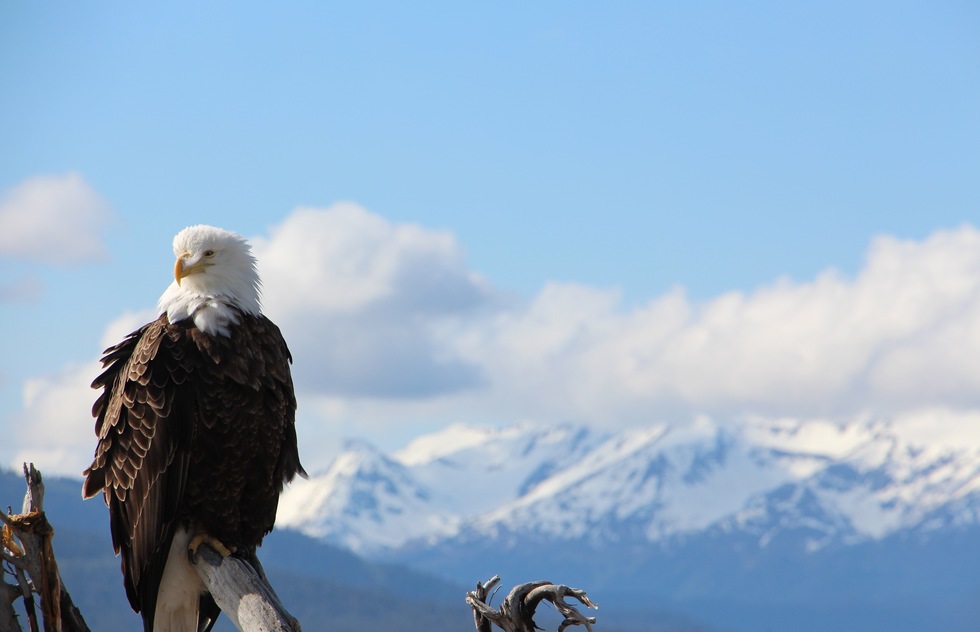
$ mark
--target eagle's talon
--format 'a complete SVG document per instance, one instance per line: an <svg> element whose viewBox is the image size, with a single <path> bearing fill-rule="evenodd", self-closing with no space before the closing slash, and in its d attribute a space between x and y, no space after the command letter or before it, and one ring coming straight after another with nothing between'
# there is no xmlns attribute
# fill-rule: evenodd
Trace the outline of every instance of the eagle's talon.
<svg viewBox="0 0 980 632"><path fill-rule="evenodd" d="M205 543L211 546L222 558L226 558L232 555L233 551L227 547L221 542L215 538L203 532L194 536L188 546L188 552L189 556L192 561L196 558L198 548Z"/></svg>

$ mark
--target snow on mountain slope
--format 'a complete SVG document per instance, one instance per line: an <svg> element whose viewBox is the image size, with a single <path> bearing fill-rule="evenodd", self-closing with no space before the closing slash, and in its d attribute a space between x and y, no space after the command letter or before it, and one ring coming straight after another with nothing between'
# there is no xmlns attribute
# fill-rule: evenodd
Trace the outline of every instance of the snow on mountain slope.
<svg viewBox="0 0 980 632"><path fill-rule="evenodd" d="M430 533L442 533L450 529L457 517L432 507L430 490L415 480L410 472L366 442L352 440L347 443L345 451L323 473L313 476L309 480L297 479L281 497L276 524L296 528L310 536L342 543L352 550L361 550L397 546L406 538L422 537Z"/></svg>
<svg viewBox="0 0 980 632"><path fill-rule="evenodd" d="M514 498L521 497L541 481L545 480L588 451L594 438L587 430L568 426L539 429L524 424L502 429L488 429L455 425L437 433L418 438L392 457L411 471L416 480L430 488L439 490L435 502L464 516L479 514L492 509Z"/></svg>
<svg viewBox="0 0 980 632"><path fill-rule="evenodd" d="M510 532L609 545L625 541L653 542L709 530L750 533L763 546L782 533L803 532L807 549L816 550L833 541L844 543L880 538L901 529L929 529L941 524L980 523L980 419L950 419L947 411L928 411L891 420L860 419L849 422L748 419L723 425L705 417L678 427L664 424L606 434L571 426L544 428L527 425L490 429L459 425L416 439L390 457L356 441L322 474L292 485L282 497L278 522L364 553L437 543L455 537L493 538Z"/></svg>
<svg viewBox="0 0 980 632"><path fill-rule="evenodd" d="M816 531L806 544L814 550L835 539L845 543L880 538L902 529L926 528L927 518L944 509L955 512L949 519L979 525L977 508L980 504L980 433L973 417L949 421L946 411L936 410L885 420L869 420L840 427L826 422L803 425L797 423L771 424L761 433L758 425L749 433L756 444L767 445L771 453L782 459L798 460L801 451L818 446L824 453L826 465L800 478L792 485L755 498L743 511L732 515L727 526L759 534L765 542L780 530L805 527Z"/></svg>
<svg viewBox="0 0 980 632"><path fill-rule="evenodd" d="M772 467L738 442L734 436L717 428L706 419L684 428L661 426L625 432L610 438L581 460L541 484L531 492L478 518L473 527L481 531L503 527L513 531L530 530L550 536L608 541L638 536L652 541L676 532L701 530L743 506L750 497L790 479L789 475L777 467Z"/></svg>
<svg viewBox="0 0 980 632"><path fill-rule="evenodd" d="M497 430L453 425L443 431L417 439L389 458L364 441L351 441L325 472L291 484L280 500L277 523L299 529L309 535L335 542L359 552L396 547L414 539L431 540L456 534L464 520L473 515L480 515L521 494L585 450L591 435L584 429L561 426L541 431L524 425Z"/></svg>

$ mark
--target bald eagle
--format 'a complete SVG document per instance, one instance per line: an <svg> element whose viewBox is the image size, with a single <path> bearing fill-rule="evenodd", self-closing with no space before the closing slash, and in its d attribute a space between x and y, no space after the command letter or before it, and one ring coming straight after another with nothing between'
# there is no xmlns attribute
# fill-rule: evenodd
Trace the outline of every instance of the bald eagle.
<svg viewBox="0 0 980 632"><path fill-rule="evenodd" d="M175 279L159 300L160 315L103 353L103 371L91 385L102 391L92 409L98 441L92 465L84 472L83 497L90 498L102 491L109 511L111 537L116 554L120 555L125 588L131 607L142 615L145 632L194 632L211 629L220 611L189 562L188 549L205 539L226 555L234 555L257 567L256 548L274 526L279 496L285 484L304 471L300 463L294 421L296 404L290 371L291 355L278 327L260 312L258 273L249 245L240 235L201 224L184 229L174 237Z"/></svg>

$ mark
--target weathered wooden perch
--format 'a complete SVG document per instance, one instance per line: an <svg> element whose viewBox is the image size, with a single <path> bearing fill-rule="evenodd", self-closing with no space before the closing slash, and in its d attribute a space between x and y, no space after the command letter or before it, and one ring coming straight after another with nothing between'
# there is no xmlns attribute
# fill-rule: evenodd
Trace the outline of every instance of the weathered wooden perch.
<svg viewBox="0 0 980 632"><path fill-rule="evenodd" d="M201 577L218 606L241 632L257 631L268 632L301 632L300 623L287 612L266 578L261 566L256 559L251 560L256 568L238 558L221 556L215 549L205 542L197 548L197 552L192 558L197 574Z"/></svg>
<svg viewBox="0 0 980 632"><path fill-rule="evenodd" d="M597 605L590 601L585 591L543 581L530 582L515 586L497 611L486 604L496 591L495 588L500 581L500 576L494 576L485 584L478 582L475 590L467 593L466 600L473 610L475 626L478 632L491 632L492 624L508 632L533 632L539 629L533 619L537 607L543 599L550 602L565 617L557 631L562 632L567 626L582 625L590 632L596 621L595 617L585 617L572 605L565 602L565 597L573 597L587 607L598 609Z"/></svg>
<svg viewBox="0 0 980 632"><path fill-rule="evenodd" d="M21 514L12 515L0 514L3 535L0 555L4 564L1 576L12 575L17 585L8 584L0 578L0 632L17 632L21 630L13 605L17 598L22 598L31 632L40 632L34 593L39 596L42 623L44 632L90 632L88 627L61 581L52 545L54 531L48 522L43 509L44 486L41 474L32 464L24 464L24 471L27 488Z"/></svg>

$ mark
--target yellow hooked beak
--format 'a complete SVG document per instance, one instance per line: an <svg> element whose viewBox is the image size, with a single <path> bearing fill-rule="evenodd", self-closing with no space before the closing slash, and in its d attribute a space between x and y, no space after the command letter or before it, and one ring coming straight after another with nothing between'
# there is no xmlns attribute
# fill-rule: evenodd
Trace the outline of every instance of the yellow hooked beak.
<svg viewBox="0 0 980 632"><path fill-rule="evenodd" d="M203 260L197 262L189 266L185 266L185 260L182 256L175 261L174 276L178 286L181 284L181 280L189 275L201 272L210 265L210 262Z"/></svg>

